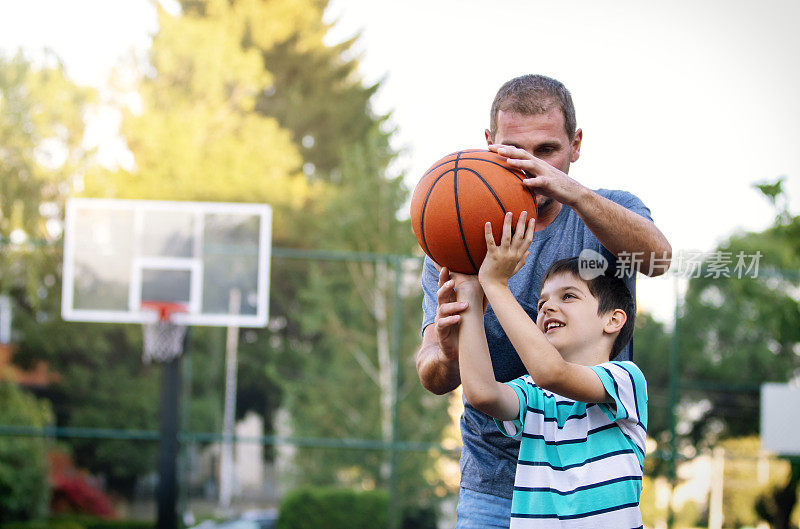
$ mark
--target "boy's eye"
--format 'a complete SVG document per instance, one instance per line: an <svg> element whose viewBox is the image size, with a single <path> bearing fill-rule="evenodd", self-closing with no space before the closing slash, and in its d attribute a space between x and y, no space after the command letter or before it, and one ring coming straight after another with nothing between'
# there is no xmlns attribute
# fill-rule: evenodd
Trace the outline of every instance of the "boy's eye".
<svg viewBox="0 0 800 529"><path fill-rule="evenodd" d="M570 293L565 293L563 297L563 299L572 298L576 297L572 294Z"/></svg>

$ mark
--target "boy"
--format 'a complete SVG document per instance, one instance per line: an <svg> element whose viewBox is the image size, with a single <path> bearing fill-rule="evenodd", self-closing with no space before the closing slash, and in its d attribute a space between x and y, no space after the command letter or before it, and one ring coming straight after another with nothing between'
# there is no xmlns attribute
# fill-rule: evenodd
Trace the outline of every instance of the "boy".
<svg viewBox="0 0 800 529"><path fill-rule="evenodd" d="M455 274L442 288L454 289L463 308L459 318L459 363L464 396L472 406L495 418L496 425L508 436L522 436L511 508L511 527L626 529L643 527L639 507L647 421L647 398L645 377L632 362L610 362L632 337L634 314L632 297L621 279L606 274L586 281L580 276L577 258L556 261L545 273L539 300L537 321L533 322L508 289L508 279L524 265L534 229L534 221L527 222L523 211L512 237L510 213L506 215L500 247L496 245L488 222L485 227L488 252L477 277ZM483 325L483 307L488 300L529 374L505 384L495 381Z"/></svg>

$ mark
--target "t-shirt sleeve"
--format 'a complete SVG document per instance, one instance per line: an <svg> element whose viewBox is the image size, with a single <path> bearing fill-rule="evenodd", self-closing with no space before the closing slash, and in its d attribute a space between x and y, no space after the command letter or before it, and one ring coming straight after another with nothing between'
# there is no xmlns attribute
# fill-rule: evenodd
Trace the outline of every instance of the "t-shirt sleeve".
<svg viewBox="0 0 800 529"><path fill-rule="evenodd" d="M643 373L632 361L612 361L595 366L591 366L602 382L607 393L613 400L613 407L607 403L599 404L601 408L612 421L630 421L635 424L641 424L646 431L647 425L647 394L646 383Z"/></svg>
<svg viewBox="0 0 800 529"><path fill-rule="evenodd" d="M422 303L423 313L422 331L429 325L434 322L437 309L437 299L436 295L438 288L438 272L435 267L433 262L427 255L424 260L421 277L423 293L423 299Z"/></svg>
<svg viewBox="0 0 800 529"><path fill-rule="evenodd" d="M644 204L640 198L630 192L618 190L606 191L605 196L609 199L621 205L627 209L651 221L653 220L652 218L650 209Z"/></svg>
<svg viewBox="0 0 800 529"><path fill-rule="evenodd" d="M524 428L524 419L528 401L528 386L524 376L505 383L515 390L519 401L519 417L512 421L502 421L494 419L496 425L502 434L514 438L520 437Z"/></svg>

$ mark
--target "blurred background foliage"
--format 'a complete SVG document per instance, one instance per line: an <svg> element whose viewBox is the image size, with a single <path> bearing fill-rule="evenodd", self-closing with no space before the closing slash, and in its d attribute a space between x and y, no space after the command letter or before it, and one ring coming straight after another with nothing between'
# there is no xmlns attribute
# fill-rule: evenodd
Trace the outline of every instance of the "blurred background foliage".
<svg viewBox="0 0 800 529"><path fill-rule="evenodd" d="M362 82L352 48L355 40L326 45L325 0L185 0L178 15L158 8L159 28L146 61L138 65L132 97L120 96L121 134L134 159L131 167L104 167L83 143L87 117L99 98L93 90L72 84L55 55L0 57L0 291L14 300L18 367L29 368L44 360L58 379L34 393L50 403L51 411L31 412L29 421L60 426L148 430L157 428L159 368L141 363L141 330L131 326L66 323L60 319L60 248L64 202L70 196L178 200L265 202L274 206L273 245L281 248L363 252L408 256L419 252L403 212L409 192L395 166L388 116L375 114L369 101L381 86ZM272 261L269 327L241 331L237 418L254 411L265 419L265 435L274 434L279 409L291 436L390 440L393 343L401 353L397 440L440 443L450 423L447 400L424 392L417 380L413 356L420 337L419 271L412 262L398 276L390 261L302 260L278 255ZM677 332L643 312L637 318L636 357L649 381L651 436L663 451L669 440L668 392L670 347L677 338L680 370L679 410L694 410L679 417L679 450L686 458L715 445L758 434L758 385L790 380L800 371L800 316L797 293L800 265L800 218L789 215L780 180L757 186L776 208L775 223L760 233L734 233L716 250L731 253L763 254L759 278L692 278L678 311ZM199 327L192 331L187 430L218 433L221 427L225 330ZM383 451L301 449L286 480L294 485L347 485L369 488L388 487L388 454ZM132 495L138 481L155 467L155 444L131 440L65 439L78 466L105 477L109 489L124 498ZM452 489L436 465L447 456L435 451L403 454L399 466L400 494L407 504L428 504ZM755 499L739 497L724 507L740 523L753 523ZM41 509L42 496L28 495L32 505L18 508L26 516ZM3 416L18 396L9 389L2 402ZM648 479L663 475L667 468L656 459ZM0 438L0 453L7 454L13 439ZM0 488L3 480L7 458L0 461ZM22 408L39 410L41 405L26 401ZM397 283L402 303L392 304ZM401 323L399 331L390 325L396 315Z"/></svg>
<svg viewBox="0 0 800 529"><path fill-rule="evenodd" d="M322 42L328 28L322 20L326 1L183 1L180 15L158 9L159 25L147 63L139 64L134 98L123 98L121 134L135 161L131 168L101 166L81 145L86 117L97 95L71 83L55 58L42 65L20 56L3 58L0 64L0 123L3 149L0 230L5 244L0 265L0 292L14 297L18 349L14 362L26 369L43 359L60 379L37 393L53 402L56 426L144 430L157 428L159 367L141 364L141 330L130 326L66 323L60 320L60 221L67 196L176 200L267 202L274 207L274 246L410 255L416 246L410 227L396 215L409 196L401 175L389 168L394 158L386 117L374 114L369 101L379 86L365 86L358 76L350 41L330 46ZM437 441L447 424L447 401L428 394L417 384L412 352L419 339L419 294L408 288L398 309L392 305L394 270L384 262L314 263L276 257L272 266L269 328L241 331L237 417L253 411L265 418L265 434L273 434L273 419L278 408L288 409L293 434L304 437L350 437L388 441L392 404L384 397L392 382L391 340L397 340L402 350L400 415L403 428L398 439ZM198 328L192 330L189 430L220 432L224 355L224 329ZM67 440L78 465L105 477L109 488L122 496L132 496L138 479L154 468L156 444L135 441ZM313 451L296 460L292 479L297 484L338 484L345 473L355 483L387 487L387 455L379 450L366 457L356 451L340 451L315 457ZM423 497L431 485L423 477L435 454L404 458L400 480L410 501ZM399 337L389 328L396 309L401 311ZM423 426L416 420L421 408L431 414Z"/></svg>

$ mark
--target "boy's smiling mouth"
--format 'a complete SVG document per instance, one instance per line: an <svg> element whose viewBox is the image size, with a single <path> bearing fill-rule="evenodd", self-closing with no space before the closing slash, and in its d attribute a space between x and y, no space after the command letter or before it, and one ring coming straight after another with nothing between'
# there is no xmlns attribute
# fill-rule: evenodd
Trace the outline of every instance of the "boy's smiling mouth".
<svg viewBox="0 0 800 529"><path fill-rule="evenodd" d="M544 329L545 333L547 333L554 329L560 328L565 326L565 323L559 320L552 318L550 318L544 321Z"/></svg>

